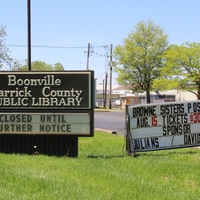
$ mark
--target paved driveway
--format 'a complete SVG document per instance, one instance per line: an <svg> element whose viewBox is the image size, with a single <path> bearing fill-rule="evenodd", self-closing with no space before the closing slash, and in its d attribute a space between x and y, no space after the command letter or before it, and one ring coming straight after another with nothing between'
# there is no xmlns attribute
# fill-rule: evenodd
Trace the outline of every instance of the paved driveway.
<svg viewBox="0 0 200 200"><path fill-rule="evenodd" d="M102 130L110 132L116 131L118 135L119 134L124 134L125 132L125 111L112 111L110 112L95 112L94 115L94 126L96 130Z"/></svg>

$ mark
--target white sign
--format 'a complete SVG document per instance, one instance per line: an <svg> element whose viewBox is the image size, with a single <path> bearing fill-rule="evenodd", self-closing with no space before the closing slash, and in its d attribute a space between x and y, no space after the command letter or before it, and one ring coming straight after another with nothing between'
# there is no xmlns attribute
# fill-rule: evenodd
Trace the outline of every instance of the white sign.
<svg viewBox="0 0 200 200"><path fill-rule="evenodd" d="M86 113L14 113L10 114L6 113L0 113L0 134L56 134L79 135L90 135L90 114Z"/></svg>
<svg viewBox="0 0 200 200"><path fill-rule="evenodd" d="M142 151L164 149L183 147L198 146L200 145L200 101L191 101L189 102L174 102L158 104L150 104L131 106L128 107L128 111L130 116L130 131L135 149L135 151Z"/></svg>

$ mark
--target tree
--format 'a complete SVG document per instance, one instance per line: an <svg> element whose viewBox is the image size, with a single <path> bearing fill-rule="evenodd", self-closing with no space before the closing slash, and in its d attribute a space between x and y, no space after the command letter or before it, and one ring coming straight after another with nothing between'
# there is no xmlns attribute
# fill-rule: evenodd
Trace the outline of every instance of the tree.
<svg viewBox="0 0 200 200"><path fill-rule="evenodd" d="M48 70L52 71L53 70L60 70L60 71L64 70L64 68L62 64L58 63L57 63L53 65L51 65L41 61L35 61L31 63L31 70L34 71L40 71L44 70L42 71ZM16 65L13 69L13 71L28 71L28 67L27 63L24 65Z"/></svg>
<svg viewBox="0 0 200 200"><path fill-rule="evenodd" d="M125 38L122 45L118 45L114 50L114 57L116 61L116 65L115 65L114 69L118 75L117 80L119 84L126 86L131 86L133 92L146 92L147 103L150 103L150 91L152 90L152 86L153 80L159 77L160 73L159 68L163 67L162 60L163 51L164 52L168 46L168 36L161 27L157 25L152 21L148 20L147 22L143 21L139 22L136 26L136 29L129 34L127 38Z"/></svg>
<svg viewBox="0 0 200 200"><path fill-rule="evenodd" d="M5 38L7 35L5 29L7 27L0 25L0 69L2 68L4 64L8 65L11 68L13 60L14 59L10 58L8 54L9 50L5 45Z"/></svg>
<svg viewBox="0 0 200 200"><path fill-rule="evenodd" d="M53 68L55 68L53 69L59 71L60 70L64 70L64 68L62 64L60 63L55 63Z"/></svg>
<svg viewBox="0 0 200 200"><path fill-rule="evenodd" d="M161 77L155 80L154 81L153 85L154 89L170 90L171 89L179 89L183 90L188 91L195 94L199 100L200 98L200 43L186 43L180 46L176 45L171 45L165 53L164 56L164 60L165 64L163 68L161 70L160 68L161 76Z"/></svg>

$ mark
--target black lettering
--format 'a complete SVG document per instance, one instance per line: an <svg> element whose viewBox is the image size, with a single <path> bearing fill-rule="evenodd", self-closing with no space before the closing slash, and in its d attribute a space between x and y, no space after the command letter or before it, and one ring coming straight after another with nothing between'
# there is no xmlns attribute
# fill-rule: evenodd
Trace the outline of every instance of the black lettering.
<svg viewBox="0 0 200 200"><path fill-rule="evenodd" d="M200 111L200 103L199 102L195 103L197 102L193 103L193 112L196 112Z"/></svg>
<svg viewBox="0 0 200 200"><path fill-rule="evenodd" d="M46 122L51 122L51 115L47 115L46 118Z"/></svg>
<svg viewBox="0 0 200 200"><path fill-rule="evenodd" d="M132 116L135 117L140 117L151 116L156 115L156 106L150 106L146 107L137 107L133 108L133 111Z"/></svg>
<svg viewBox="0 0 200 200"><path fill-rule="evenodd" d="M26 122L26 115L22 115L22 122Z"/></svg>
<svg viewBox="0 0 200 200"><path fill-rule="evenodd" d="M21 126L20 125L16 125L16 131L19 132L21 131Z"/></svg>
<svg viewBox="0 0 200 200"><path fill-rule="evenodd" d="M159 138L155 138L155 147L158 148L159 146Z"/></svg>
<svg viewBox="0 0 200 200"><path fill-rule="evenodd" d="M62 125L61 128L61 132L65 132L65 125Z"/></svg>
<svg viewBox="0 0 200 200"><path fill-rule="evenodd" d="M184 143L185 145L200 144L200 134L191 134L187 135L184 135Z"/></svg>
<svg viewBox="0 0 200 200"><path fill-rule="evenodd" d="M146 148L145 147L144 148L142 139L139 139L140 144L142 149Z"/></svg>
<svg viewBox="0 0 200 200"><path fill-rule="evenodd" d="M31 115L27 115L27 122L31 122L32 120L32 116Z"/></svg>
<svg viewBox="0 0 200 200"><path fill-rule="evenodd" d="M192 109L191 103L188 103L188 112L190 112L191 107Z"/></svg>
<svg viewBox="0 0 200 200"><path fill-rule="evenodd" d="M5 132L9 132L9 125L7 124L5 124Z"/></svg>
<svg viewBox="0 0 200 200"><path fill-rule="evenodd" d="M45 115L40 115L40 122L45 122Z"/></svg>
<svg viewBox="0 0 200 200"><path fill-rule="evenodd" d="M164 106L162 104L160 107L160 113L161 115L165 114L164 111Z"/></svg>
<svg viewBox="0 0 200 200"><path fill-rule="evenodd" d="M45 130L46 132L50 132L50 129L51 131L50 125L45 125Z"/></svg>
<svg viewBox="0 0 200 200"><path fill-rule="evenodd" d="M145 148L151 148L151 147L150 143L149 138L145 138L147 139L144 139L145 144Z"/></svg>
<svg viewBox="0 0 200 200"><path fill-rule="evenodd" d="M25 128L27 127L26 124L22 124L22 132L26 132L27 129Z"/></svg>
<svg viewBox="0 0 200 200"><path fill-rule="evenodd" d="M71 125L67 124L69 125L66 125L66 132L71 132Z"/></svg>
<svg viewBox="0 0 200 200"><path fill-rule="evenodd" d="M177 125L178 124L174 125L163 126L162 130L163 132L163 136L176 135L187 134L191 134L191 128L190 124L179 124Z"/></svg>
<svg viewBox="0 0 200 200"><path fill-rule="evenodd" d="M167 105L161 105L160 108L160 114L162 115L175 114L179 114L184 113L184 104L169 104Z"/></svg>
<svg viewBox="0 0 200 200"><path fill-rule="evenodd" d="M158 148L159 146L159 138L155 137L156 138L146 138L133 140L134 144L134 148L137 150L147 149L151 149Z"/></svg>
<svg viewBox="0 0 200 200"><path fill-rule="evenodd" d="M134 148L136 149L140 149L140 145L138 141L139 140L135 140L133 141L134 143Z"/></svg>
<svg viewBox="0 0 200 200"><path fill-rule="evenodd" d="M20 122L21 118L20 115L17 115L16 118L16 122Z"/></svg>
<svg viewBox="0 0 200 200"><path fill-rule="evenodd" d="M60 124L62 125L57 124L53 124L49 125L50 124L44 125L45 124L40 124L39 129L40 127L40 132L48 132L52 133L59 132L57 133L61 132L59 133L64 132L71 132L71 125L69 124Z"/></svg>
<svg viewBox="0 0 200 200"><path fill-rule="evenodd" d="M163 126L162 130L163 128L163 136L166 136L167 132L166 131L166 126Z"/></svg>
<svg viewBox="0 0 200 200"><path fill-rule="evenodd" d="M137 128L144 127L148 127L149 126L148 123L148 118L146 117L142 118L137 118Z"/></svg>
<svg viewBox="0 0 200 200"><path fill-rule="evenodd" d="M27 128L27 132L32 132L32 125L30 124L26 125L29 126Z"/></svg>
<svg viewBox="0 0 200 200"><path fill-rule="evenodd" d="M65 122L66 123L65 117L66 116L62 115L62 121L60 122L64 123Z"/></svg>
<svg viewBox="0 0 200 200"><path fill-rule="evenodd" d="M15 120L15 115L11 115L10 118L10 122L14 122ZM7 122L9 122L8 118L6 121Z"/></svg>
<svg viewBox="0 0 200 200"><path fill-rule="evenodd" d="M134 140L134 145L135 149L144 149L144 147L142 143L142 139L136 139L138 140Z"/></svg>
<svg viewBox="0 0 200 200"><path fill-rule="evenodd" d="M188 123L188 121L187 114L184 114L184 122L182 123Z"/></svg>
<svg viewBox="0 0 200 200"><path fill-rule="evenodd" d="M45 132L45 128L44 130L45 126L44 125L40 125L40 132Z"/></svg>

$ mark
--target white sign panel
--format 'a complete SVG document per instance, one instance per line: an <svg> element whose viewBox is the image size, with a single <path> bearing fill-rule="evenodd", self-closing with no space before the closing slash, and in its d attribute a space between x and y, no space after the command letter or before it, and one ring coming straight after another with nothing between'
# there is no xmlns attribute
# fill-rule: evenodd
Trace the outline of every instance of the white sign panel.
<svg viewBox="0 0 200 200"><path fill-rule="evenodd" d="M128 107L128 111L130 116L130 131L135 149L135 151L139 151L152 150L174 148L182 147L199 146L200 144L200 101L192 101L188 102L174 102L158 104L150 104L131 106Z"/></svg>
<svg viewBox="0 0 200 200"><path fill-rule="evenodd" d="M90 114L86 113L14 113L10 114L6 113L0 113L0 134L56 134L79 135L90 135Z"/></svg>

